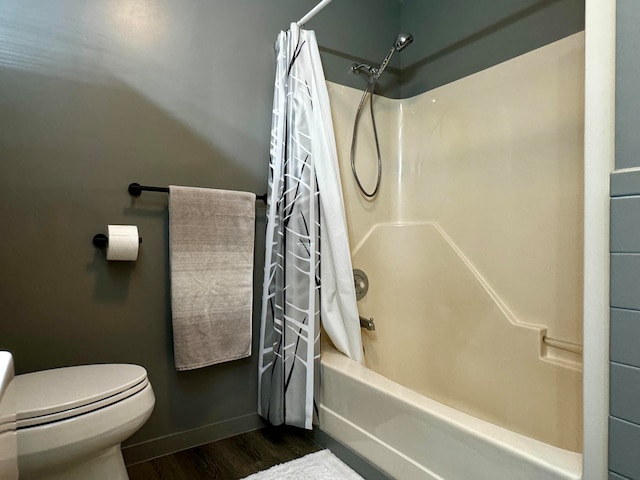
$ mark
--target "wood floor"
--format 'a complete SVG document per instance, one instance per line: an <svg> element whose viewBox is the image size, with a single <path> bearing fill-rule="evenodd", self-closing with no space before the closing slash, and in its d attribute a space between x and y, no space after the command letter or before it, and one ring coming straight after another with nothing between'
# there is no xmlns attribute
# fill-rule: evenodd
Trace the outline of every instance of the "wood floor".
<svg viewBox="0 0 640 480"><path fill-rule="evenodd" d="M128 467L130 480L237 480L257 472L322 449L322 448L306 436L305 431L291 427L270 427L244 434Z"/></svg>

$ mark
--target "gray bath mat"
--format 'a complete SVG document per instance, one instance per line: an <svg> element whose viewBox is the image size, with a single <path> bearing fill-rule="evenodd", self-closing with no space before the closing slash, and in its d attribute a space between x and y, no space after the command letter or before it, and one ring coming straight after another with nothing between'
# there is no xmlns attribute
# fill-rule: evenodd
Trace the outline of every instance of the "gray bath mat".
<svg viewBox="0 0 640 480"><path fill-rule="evenodd" d="M328 450L322 450L305 456L286 463L275 466L267 470L249 476L242 480L365 480L351 469Z"/></svg>

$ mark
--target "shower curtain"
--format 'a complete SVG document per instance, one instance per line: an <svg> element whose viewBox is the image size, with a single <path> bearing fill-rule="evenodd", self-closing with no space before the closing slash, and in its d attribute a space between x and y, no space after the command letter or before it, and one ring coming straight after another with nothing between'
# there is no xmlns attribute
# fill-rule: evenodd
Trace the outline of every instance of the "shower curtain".
<svg viewBox="0 0 640 480"><path fill-rule="evenodd" d="M314 395L319 389L320 323L338 349L358 362L362 362L362 346L334 136L327 90L314 32L301 29L293 22L289 31L280 33L276 45L276 70L271 137L265 263L259 358L259 413L274 425L285 424L311 429L319 410Z"/></svg>

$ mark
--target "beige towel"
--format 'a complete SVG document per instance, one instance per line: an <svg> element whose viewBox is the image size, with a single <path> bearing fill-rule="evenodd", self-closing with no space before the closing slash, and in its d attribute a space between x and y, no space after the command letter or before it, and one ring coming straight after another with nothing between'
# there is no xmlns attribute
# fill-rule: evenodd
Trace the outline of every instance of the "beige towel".
<svg viewBox="0 0 640 480"><path fill-rule="evenodd" d="M199 188L170 186L169 217L171 281L171 293L175 362L177 370L188 370L250 356L251 350L253 257L255 224L255 194Z"/></svg>

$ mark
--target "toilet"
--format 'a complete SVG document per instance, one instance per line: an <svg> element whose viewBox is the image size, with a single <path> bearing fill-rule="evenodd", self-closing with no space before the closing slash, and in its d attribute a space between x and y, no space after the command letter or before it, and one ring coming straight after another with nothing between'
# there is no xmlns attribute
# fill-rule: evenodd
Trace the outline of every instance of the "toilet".
<svg viewBox="0 0 640 480"><path fill-rule="evenodd" d="M54 369L14 376L15 402L17 407L16 428L19 476L21 480L124 480L128 478L121 452L120 444L138 430L150 416L155 403L155 397L145 369L139 365L119 364L97 364Z"/></svg>

